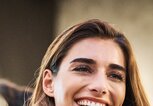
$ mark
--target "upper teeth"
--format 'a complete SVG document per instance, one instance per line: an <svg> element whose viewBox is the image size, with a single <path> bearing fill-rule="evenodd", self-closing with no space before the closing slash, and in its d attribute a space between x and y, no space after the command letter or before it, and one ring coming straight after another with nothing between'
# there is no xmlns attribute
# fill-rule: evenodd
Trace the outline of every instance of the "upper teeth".
<svg viewBox="0 0 153 106"><path fill-rule="evenodd" d="M103 104L91 101L87 100L81 100L77 102L79 105L88 106L105 106L105 104Z"/></svg>

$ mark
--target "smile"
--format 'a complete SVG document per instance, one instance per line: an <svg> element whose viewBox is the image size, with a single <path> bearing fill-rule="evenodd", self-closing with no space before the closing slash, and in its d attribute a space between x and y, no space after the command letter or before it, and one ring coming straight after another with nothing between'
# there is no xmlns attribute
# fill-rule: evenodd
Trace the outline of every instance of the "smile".
<svg viewBox="0 0 153 106"><path fill-rule="evenodd" d="M89 100L78 100L77 103L79 106L108 106L106 104L93 101Z"/></svg>

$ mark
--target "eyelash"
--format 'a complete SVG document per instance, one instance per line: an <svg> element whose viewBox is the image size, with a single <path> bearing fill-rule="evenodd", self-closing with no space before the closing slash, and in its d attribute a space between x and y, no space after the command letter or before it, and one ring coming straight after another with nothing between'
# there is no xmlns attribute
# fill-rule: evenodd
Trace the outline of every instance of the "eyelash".
<svg viewBox="0 0 153 106"><path fill-rule="evenodd" d="M89 66L85 65L81 65L77 66L73 69L71 70L83 73L92 73L93 71ZM124 81L125 78L124 77L121 73L117 72L111 72L108 74L108 78L109 77L114 80L117 81Z"/></svg>
<svg viewBox="0 0 153 106"><path fill-rule="evenodd" d="M124 76L119 73L115 72L111 72L113 73L110 73L109 77L118 81L124 81Z"/></svg>
<svg viewBox="0 0 153 106"><path fill-rule="evenodd" d="M74 71L81 72L89 73L92 73L92 71L90 67L85 65L81 65L76 67L72 70Z"/></svg>

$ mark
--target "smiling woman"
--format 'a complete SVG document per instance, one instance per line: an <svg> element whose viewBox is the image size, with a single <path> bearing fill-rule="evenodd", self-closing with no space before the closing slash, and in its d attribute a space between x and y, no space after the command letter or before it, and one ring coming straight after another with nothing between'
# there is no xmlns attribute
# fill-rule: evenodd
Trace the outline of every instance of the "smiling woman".
<svg viewBox="0 0 153 106"><path fill-rule="evenodd" d="M29 106L123 106L149 106L149 104L141 84L138 70L136 62L133 55L131 47L128 41L124 35L120 32L114 29L112 26L105 22L99 20L93 19L73 26L66 31L59 35L49 47L42 61L40 68L39 75L36 81L35 88L33 95L29 104Z"/></svg>

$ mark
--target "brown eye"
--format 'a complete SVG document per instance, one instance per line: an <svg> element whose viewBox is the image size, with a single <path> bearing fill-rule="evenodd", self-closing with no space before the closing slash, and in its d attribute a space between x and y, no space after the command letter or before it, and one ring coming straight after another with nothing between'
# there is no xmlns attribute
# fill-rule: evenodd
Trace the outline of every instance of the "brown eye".
<svg viewBox="0 0 153 106"><path fill-rule="evenodd" d="M124 79L124 76L119 73L111 73L107 76L116 81L124 81L125 77Z"/></svg>
<svg viewBox="0 0 153 106"><path fill-rule="evenodd" d="M85 73L83 72L88 73L92 73L92 71L90 67L85 65L81 65L76 67L72 70L74 71L81 72Z"/></svg>
<svg viewBox="0 0 153 106"><path fill-rule="evenodd" d="M124 79L122 77L122 76L115 74L111 74L111 76L109 77L114 78L120 80Z"/></svg>

